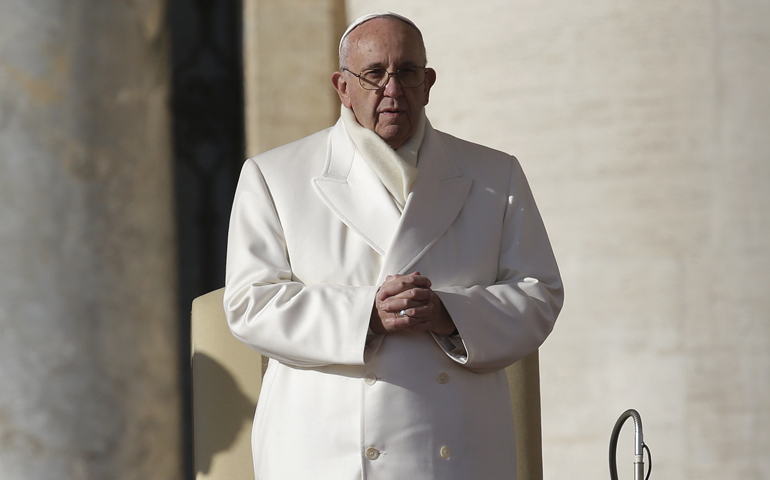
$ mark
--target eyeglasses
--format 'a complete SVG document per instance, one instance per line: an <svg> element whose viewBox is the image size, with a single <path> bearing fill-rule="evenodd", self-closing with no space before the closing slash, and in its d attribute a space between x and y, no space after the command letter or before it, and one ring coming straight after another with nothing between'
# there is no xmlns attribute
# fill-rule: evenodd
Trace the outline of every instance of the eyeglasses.
<svg viewBox="0 0 770 480"><path fill-rule="evenodd" d="M359 75L346 68L341 69L357 77L362 88L369 90L378 90L386 86L389 81L391 76L395 76L400 86L404 88L415 88L421 86L425 82L427 69L422 67L409 67L400 69L395 72L389 72L385 69L380 68L364 70Z"/></svg>

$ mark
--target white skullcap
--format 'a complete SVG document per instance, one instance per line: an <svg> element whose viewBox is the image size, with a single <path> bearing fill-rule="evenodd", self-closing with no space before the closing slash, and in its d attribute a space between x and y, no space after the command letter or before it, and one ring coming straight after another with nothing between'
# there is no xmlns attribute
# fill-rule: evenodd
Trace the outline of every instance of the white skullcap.
<svg viewBox="0 0 770 480"><path fill-rule="evenodd" d="M387 17L391 17L396 18L410 25L422 36L421 32L414 22L407 18L399 14L391 12L382 12L378 13L373 13L361 16L350 24L342 36L339 45L338 52L341 57L342 51L342 46L345 39L355 28L368 21L376 18Z"/></svg>

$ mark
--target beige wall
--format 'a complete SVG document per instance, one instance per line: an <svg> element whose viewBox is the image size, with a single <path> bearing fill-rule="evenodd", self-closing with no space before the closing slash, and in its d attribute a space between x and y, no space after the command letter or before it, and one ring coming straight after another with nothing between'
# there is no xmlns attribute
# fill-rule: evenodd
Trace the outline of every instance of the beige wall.
<svg viewBox="0 0 770 480"><path fill-rule="evenodd" d="M336 45L346 26L343 0L244 0L244 56L246 87L246 153L249 157L300 138L332 125L339 115L339 100L331 85L331 72L337 68Z"/></svg>
<svg viewBox="0 0 770 480"><path fill-rule="evenodd" d="M391 10L412 17L425 33L430 63L439 73L427 114L435 126L450 133L513 153L521 159L541 208L566 282L566 305L555 331L541 351L545 479L608 478L607 447L614 420L627 408L639 409L655 462L653 478L770 479L770 473L770 239L770 3L763 1L558 1L387 1L347 0L348 20L370 11ZM621 445L620 473L631 475L632 450Z"/></svg>

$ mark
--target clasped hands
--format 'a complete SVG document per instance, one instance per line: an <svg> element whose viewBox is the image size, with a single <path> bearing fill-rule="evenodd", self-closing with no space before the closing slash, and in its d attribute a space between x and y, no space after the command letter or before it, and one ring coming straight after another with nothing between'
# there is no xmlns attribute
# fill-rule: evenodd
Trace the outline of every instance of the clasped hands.
<svg viewBox="0 0 770 480"><path fill-rule="evenodd" d="M388 275L376 294L370 321L370 329L376 333L387 333L399 331L430 331L442 335L451 335L455 330L455 324L438 296L431 288L431 281L419 272L415 272L407 275Z"/></svg>

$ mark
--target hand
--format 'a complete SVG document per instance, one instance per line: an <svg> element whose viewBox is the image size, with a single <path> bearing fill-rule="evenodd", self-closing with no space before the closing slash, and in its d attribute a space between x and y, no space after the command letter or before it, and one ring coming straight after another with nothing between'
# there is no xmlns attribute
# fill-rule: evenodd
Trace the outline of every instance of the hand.
<svg viewBox="0 0 770 480"><path fill-rule="evenodd" d="M455 331L455 324L438 296L431 288L431 281L417 272L407 275L388 275L377 293L370 321L370 328L376 333L385 333L399 331L430 331L443 335L448 335ZM401 315L402 310L406 315Z"/></svg>

